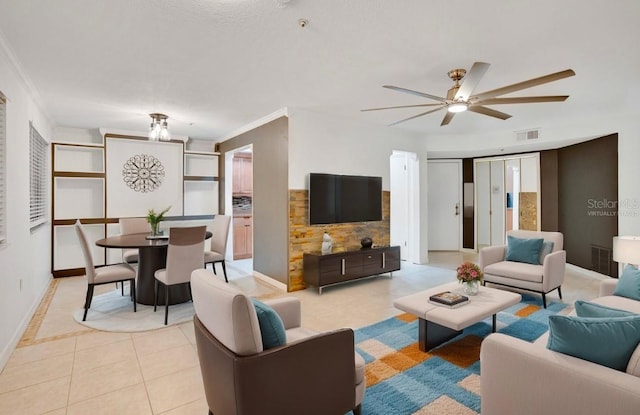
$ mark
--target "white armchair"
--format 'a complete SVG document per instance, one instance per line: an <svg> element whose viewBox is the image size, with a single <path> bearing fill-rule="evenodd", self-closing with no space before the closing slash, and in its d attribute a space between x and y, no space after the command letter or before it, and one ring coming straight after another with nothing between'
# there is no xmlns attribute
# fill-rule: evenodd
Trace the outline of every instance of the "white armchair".
<svg viewBox="0 0 640 415"><path fill-rule="evenodd" d="M354 415L359 415L366 388L365 361L354 349L354 331L348 328L319 333L301 326L301 307L299 299L292 297L264 300L281 318L285 330L286 344L265 349L255 307L250 298L232 284L227 284L214 277L211 271L198 268L191 275L195 313L194 322L197 348L206 397L210 414L237 415L270 414L287 415L300 414L311 415L344 414L351 410Z"/></svg>
<svg viewBox="0 0 640 415"><path fill-rule="evenodd" d="M517 288L540 293L542 297L544 307L546 308L546 294L556 289L562 299L561 286L564 280L566 260L566 253L563 249L563 234L558 232L546 232L513 230L506 234L518 238L542 238L546 241L554 242L552 252L544 257L540 265L505 260L507 251L507 245L493 246L482 248L479 253L479 265L484 274L484 284L489 283Z"/></svg>

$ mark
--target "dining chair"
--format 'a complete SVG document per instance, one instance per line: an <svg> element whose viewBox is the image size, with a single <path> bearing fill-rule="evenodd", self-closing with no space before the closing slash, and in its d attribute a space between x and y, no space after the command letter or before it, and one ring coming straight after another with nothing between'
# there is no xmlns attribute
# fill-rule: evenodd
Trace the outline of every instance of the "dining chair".
<svg viewBox="0 0 640 415"><path fill-rule="evenodd" d="M125 235L141 233L151 233L151 228L145 217L133 217L129 218L119 218L120 234ZM122 249L122 261L129 264L138 263L139 259L139 254L138 249ZM121 294L124 295L124 284L121 284Z"/></svg>
<svg viewBox="0 0 640 415"><path fill-rule="evenodd" d="M94 289L95 286L105 284L117 282L123 283L129 280L132 294L132 301L135 297L135 284L136 272L130 265L125 263L95 267L94 264L90 247L83 229L80 220L75 221L75 229L79 239L85 261L85 266L87 281L88 283L84 309L83 321L86 321L87 313L92 301ZM136 312L136 301L134 299L133 303L134 312Z"/></svg>
<svg viewBox="0 0 640 415"><path fill-rule="evenodd" d="M178 227L169 229L169 240L166 264L166 268L155 271L154 300L154 312L157 310L159 283L163 284L165 288L165 317L164 324L167 325L168 321L168 312L170 301L170 293L169 286L180 284L189 284L190 291L190 279L192 271L203 268L204 260L204 244L206 232L206 226L197 226L195 227Z"/></svg>
<svg viewBox="0 0 640 415"><path fill-rule="evenodd" d="M211 247L210 251L204 251L204 267L211 262L214 274L217 274L215 268L215 263L221 263L226 283L228 280L226 270L225 259L231 216L225 215L215 215L213 221L212 230Z"/></svg>
<svg viewBox="0 0 640 415"><path fill-rule="evenodd" d="M133 217L129 218L119 218L120 234L125 235L141 233L151 233L151 228L145 217ZM139 259L138 249L122 249L122 256L123 262L131 264L132 263L137 263Z"/></svg>

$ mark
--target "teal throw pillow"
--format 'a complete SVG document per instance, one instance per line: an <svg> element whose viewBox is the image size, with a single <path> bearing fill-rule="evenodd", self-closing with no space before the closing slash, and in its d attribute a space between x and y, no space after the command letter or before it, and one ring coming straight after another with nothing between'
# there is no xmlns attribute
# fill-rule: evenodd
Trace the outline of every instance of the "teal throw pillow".
<svg viewBox="0 0 640 415"><path fill-rule="evenodd" d="M273 308L253 298L250 300L253 302L257 315L260 328L263 345L263 349L266 350L274 347L281 346L286 344L286 337L285 328L281 318L280 317Z"/></svg>
<svg viewBox="0 0 640 415"><path fill-rule="evenodd" d="M616 370L625 371L632 354L640 341L640 315L621 317L591 318L583 317L551 315L549 319L549 336L547 345L548 349L602 365Z"/></svg>
<svg viewBox="0 0 640 415"><path fill-rule="evenodd" d="M553 251L554 242L550 241L545 241L543 240L542 248L541 248L539 256L539 264L543 265L544 259L545 257Z"/></svg>
<svg viewBox="0 0 640 415"><path fill-rule="evenodd" d="M624 317L637 315L635 313L623 310L613 308L594 303L592 303L580 300L576 300L574 304L576 313L579 317L596 317L594 318L603 317Z"/></svg>
<svg viewBox="0 0 640 415"><path fill-rule="evenodd" d="M507 246L506 261L513 261L539 265L539 261L540 253L544 239L540 238L525 239L521 238L517 238L509 235L507 238Z"/></svg>
<svg viewBox="0 0 640 415"><path fill-rule="evenodd" d="M640 300L640 270L632 265L626 265L613 292L614 295L625 297L636 300Z"/></svg>

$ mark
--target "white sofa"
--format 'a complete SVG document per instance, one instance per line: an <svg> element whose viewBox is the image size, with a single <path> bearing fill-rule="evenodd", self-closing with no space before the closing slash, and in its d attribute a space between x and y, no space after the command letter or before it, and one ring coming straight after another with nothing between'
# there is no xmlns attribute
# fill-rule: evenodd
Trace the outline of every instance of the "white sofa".
<svg viewBox="0 0 640 415"><path fill-rule="evenodd" d="M479 266L484 274L483 284L489 283L513 287L530 291L538 292L542 295L543 305L546 309L546 294L556 289L562 299L561 286L564 280L566 260L566 253L563 249L563 233L538 231L514 230L507 232L507 236L526 239L535 238L541 238L547 241L553 242L552 252L545 256L541 265L510 261L505 261L507 250L507 245L491 246L482 248L479 253Z"/></svg>
<svg viewBox="0 0 640 415"><path fill-rule="evenodd" d="M640 415L640 345L636 348L627 371L635 372L631 374L546 349L548 333L531 343L499 333L488 335L481 345L481 414L489 415L516 414L520 415L561 414L600 415L604 414L631 415ZM609 279L601 283L600 296L591 302L640 314L640 301L612 295L617 280Z"/></svg>

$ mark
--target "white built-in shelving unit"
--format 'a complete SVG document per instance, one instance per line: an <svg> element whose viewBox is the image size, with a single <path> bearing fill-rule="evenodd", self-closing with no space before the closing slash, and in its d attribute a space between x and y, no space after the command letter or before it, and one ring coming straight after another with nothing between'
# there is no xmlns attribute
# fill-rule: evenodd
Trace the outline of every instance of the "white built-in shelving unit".
<svg viewBox="0 0 640 415"><path fill-rule="evenodd" d="M107 173L105 151L105 135L100 143L93 140L85 140L61 141L52 143L52 218L52 272L55 277L84 274L84 261L73 225L77 219L81 220L88 238L92 246L95 265L120 262L121 254L119 250L99 248L93 242L99 239L119 233L118 217L109 217L107 211ZM213 216L218 213L219 184L218 179L218 153L202 151L186 151L186 145L182 143L184 160L181 216L168 218L164 226L191 224L210 224ZM116 138L145 139L137 136L119 136Z"/></svg>

